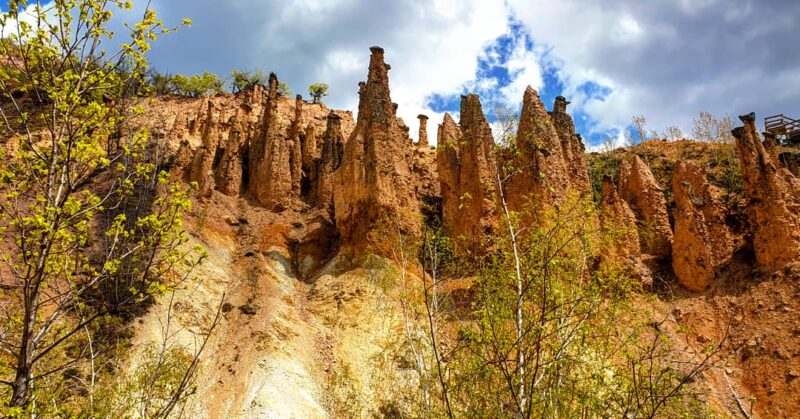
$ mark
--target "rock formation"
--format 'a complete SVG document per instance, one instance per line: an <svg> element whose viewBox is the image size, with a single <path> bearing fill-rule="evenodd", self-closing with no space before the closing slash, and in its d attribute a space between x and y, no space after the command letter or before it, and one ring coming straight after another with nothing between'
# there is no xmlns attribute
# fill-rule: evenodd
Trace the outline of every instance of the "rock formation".
<svg viewBox="0 0 800 419"><path fill-rule="evenodd" d="M328 114L327 123L327 127L322 139L323 143L321 157L315 160L312 178L312 200L314 205L322 207L330 208L333 202L333 174L340 167L344 151L344 139L341 128L341 117L332 111Z"/></svg>
<svg viewBox="0 0 800 419"><path fill-rule="evenodd" d="M291 191L294 196L299 197L301 193L301 182L303 173L302 168L302 153L304 137L303 131L303 103L302 96L298 94L295 101L295 114L291 125L289 146L290 146L289 161L291 180Z"/></svg>
<svg viewBox="0 0 800 419"><path fill-rule="evenodd" d="M671 252L672 232L669 222L666 200L662 190L649 169L649 167L635 154L631 160L624 160L620 163L619 172L620 185L619 190L620 195L630 206L636 215L639 228L640 243L643 253L666 258Z"/></svg>
<svg viewBox="0 0 800 419"><path fill-rule="evenodd" d="M411 162L411 170L414 177L415 194L422 207L428 207L429 210L439 215L441 199L441 190L436 165L436 158L437 154L436 149L429 147L414 147Z"/></svg>
<svg viewBox="0 0 800 419"><path fill-rule="evenodd" d="M675 204L674 216L675 226L672 248L672 266L680 284L691 291L703 291L710 285L714 278L716 268L729 260L733 253L732 239L725 222L724 208L717 198L718 193L712 192L712 188L706 180L705 173L693 163L678 162L675 168L672 181L672 187Z"/></svg>
<svg viewBox="0 0 800 419"><path fill-rule="evenodd" d="M219 124L219 111L215 108L214 103L207 98L205 98L201 106L202 123L197 125L202 125L202 144L199 150L195 154L189 170L189 180L198 184L200 197L207 198L211 196L215 187L215 183L213 170L213 166L215 155L219 141L218 130L216 129Z"/></svg>
<svg viewBox="0 0 800 419"><path fill-rule="evenodd" d="M473 94L462 96L460 130L447 114L440 128L438 141L440 145L437 160L442 188L443 206L443 223L446 229L462 249L479 253L486 239L496 233L495 196L496 191L494 143L490 127L483 113L479 97Z"/></svg>
<svg viewBox="0 0 800 419"><path fill-rule="evenodd" d="M611 177L606 175L603 179L602 188L602 199L600 213L601 230L609 240L608 247L603 250L603 256L609 258L626 258L640 256L640 245L635 214L624 200L620 198L616 187Z"/></svg>
<svg viewBox="0 0 800 419"><path fill-rule="evenodd" d="M319 157L319 150L317 146L317 132L314 125L309 122L304 131L304 140L302 143L302 167L304 172L309 174L312 169L315 159Z"/></svg>
<svg viewBox="0 0 800 419"><path fill-rule="evenodd" d="M248 191L256 200L259 204L270 209L279 210L286 208L291 204L292 195L291 140L280 136L280 115L278 111L278 80L276 74L270 74L268 91L261 132L251 143L249 153L249 159L250 177L248 187Z"/></svg>
<svg viewBox="0 0 800 419"><path fill-rule="evenodd" d="M418 145L426 148L429 144L427 130L427 126L428 116L423 114L418 115L419 124L418 141Z"/></svg>
<svg viewBox="0 0 800 419"><path fill-rule="evenodd" d="M415 236L419 235L419 207L414 192L413 179L410 168L410 140L396 117L388 86L388 67L384 62L384 50L379 47L372 47L367 83L360 84L359 112L356 126L346 144L341 166L334 176L334 201L336 225L340 232L343 247L361 249L371 247L376 251L393 244L397 234Z"/></svg>
<svg viewBox="0 0 800 419"><path fill-rule="evenodd" d="M758 266L771 271L779 269L788 263L800 260L800 181L786 169L781 167L774 161L761 142L755 127L755 114L739 116L744 125L736 128L731 132L735 138L747 202L747 212L753 235L753 245Z"/></svg>
<svg viewBox="0 0 800 419"><path fill-rule="evenodd" d="M570 189L570 183L560 138L550 117L536 91L529 86L525 91L516 141L518 155L512 165L516 172L508 180L504 189L510 207L517 211L536 211L539 205L555 205L566 196L564 192Z"/></svg>
<svg viewBox="0 0 800 419"><path fill-rule="evenodd" d="M438 126L437 135L437 145L436 166L439 179L442 202L442 219L446 230L454 231L453 221L458 219L460 196L459 192L460 152L462 137L460 129L449 113L445 113L442 123Z"/></svg>
<svg viewBox="0 0 800 419"><path fill-rule="evenodd" d="M235 196L239 194L242 188L244 175L243 158L250 138L256 134L261 107L260 102L263 98L263 91L259 85L252 89L241 93L233 98L203 98L200 103L200 108L195 114L195 118L191 119L189 115L177 119L170 134L171 138L180 139L181 146L175 163L179 168L184 166L188 157L190 161L186 170L189 180L198 182L201 197L210 197L215 189L227 195ZM190 139L199 139L200 146L192 152Z"/></svg>
<svg viewBox="0 0 800 419"><path fill-rule="evenodd" d="M240 94L242 100L236 103L235 115L225 124L220 140L217 153L222 155L215 170L216 184L218 191L230 196L236 196L242 191L245 176L244 159L250 141L257 133L264 92L262 86L256 86Z"/></svg>
<svg viewBox="0 0 800 419"><path fill-rule="evenodd" d="M573 120L566 109L569 102L562 96L556 97L553 109L550 115L561 143L561 150L563 155L571 186L583 195L588 195L591 189L586 161L584 156L585 150L581 137L576 132Z"/></svg>
<svg viewBox="0 0 800 419"><path fill-rule="evenodd" d="M316 133L324 131L329 110L324 104L305 103L299 95L293 100L265 90L263 86L257 85L233 95L209 97L179 104L182 108L170 108L178 115L173 121L168 137L179 145L173 160L177 175L183 179L198 182L201 197L210 197L214 189L228 196L237 196L244 192L255 198L260 205L277 210L284 209L306 197L310 190L312 172L321 152ZM333 111L340 119L340 129L345 138L353 129L352 113L348 111ZM277 88L277 79L272 76L273 89ZM198 110L190 109L199 103Z"/></svg>

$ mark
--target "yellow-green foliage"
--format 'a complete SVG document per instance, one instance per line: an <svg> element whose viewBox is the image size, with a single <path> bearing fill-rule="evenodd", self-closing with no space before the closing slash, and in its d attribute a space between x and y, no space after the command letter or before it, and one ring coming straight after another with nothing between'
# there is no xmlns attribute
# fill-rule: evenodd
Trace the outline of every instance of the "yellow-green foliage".
<svg viewBox="0 0 800 419"><path fill-rule="evenodd" d="M232 81L232 89L234 93L251 88L257 85L267 86L268 78L264 71L260 69L253 71L232 70L230 74Z"/></svg>
<svg viewBox="0 0 800 419"><path fill-rule="evenodd" d="M682 375L674 370L675 360L665 337L651 327L650 316L636 311L631 305L631 293L639 287L625 274L625 266L615 263L598 263L599 245L608 241L600 236L592 201L572 196L557 208L541 208L534 216L511 213L510 230L494 240L498 249L480 264L471 313L458 321L459 328L447 356L447 386L453 413L459 417L625 417L634 414L647 417L658 412L683 415L689 409ZM446 411L440 399L435 410L444 415Z"/></svg>
<svg viewBox="0 0 800 419"><path fill-rule="evenodd" d="M329 88L327 84L323 83L312 83L308 88L308 92L312 98L314 103L318 103L322 97L329 95L328 90Z"/></svg>
<svg viewBox="0 0 800 419"><path fill-rule="evenodd" d="M0 42L0 51L10 65L0 67L0 95L3 101L18 105L17 92L23 92L28 109L8 116L6 129L15 133L13 153L0 160L0 229L3 233L0 256L8 271L1 297L8 315L0 319L1 339L7 350L2 357L0 396L5 415L51 416L80 405L95 392L96 356L121 337L119 317L140 311L143 304L173 288L199 262L200 252L185 246L188 239L182 227L182 214L190 208L189 192L160 172L146 130L120 135L127 112L138 111L126 105L125 87L132 81L141 82L147 69L146 54L156 36L174 29L165 27L153 10L147 10L139 21L129 26L131 36L116 52L103 50L104 46L118 43L107 28L113 9L126 10L133 7L130 1L67 0L54 2L45 7L33 6L33 13L47 19L19 19L28 2L12 0L0 18L0 25L11 29L10 39L17 49ZM128 70L118 71L121 62Z"/></svg>
<svg viewBox="0 0 800 419"><path fill-rule="evenodd" d="M204 95L221 93L224 89L224 82L215 74L206 71L201 74L197 74L188 76L177 74L170 80L174 93L185 96L194 97L199 97Z"/></svg>
<svg viewBox="0 0 800 419"><path fill-rule="evenodd" d="M182 347L176 345L165 347L150 343L136 356L125 375L105 376L99 384L100 391L93 401L91 412L98 417L163 417L171 404L181 405L187 396L195 391L194 381L185 373L191 368L194 357L193 353ZM176 399L180 386L187 386L186 392Z"/></svg>

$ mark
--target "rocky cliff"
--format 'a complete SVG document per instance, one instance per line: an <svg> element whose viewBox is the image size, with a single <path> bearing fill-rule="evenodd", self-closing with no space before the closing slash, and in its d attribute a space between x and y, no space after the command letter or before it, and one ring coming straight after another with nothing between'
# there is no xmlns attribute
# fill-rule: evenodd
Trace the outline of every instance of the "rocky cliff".
<svg viewBox="0 0 800 419"><path fill-rule="evenodd" d="M165 130L169 144L179 144L174 161L179 176L198 183L201 197L208 198L215 190L229 196L249 195L260 206L279 211L300 204L310 190L311 178L315 161L321 157L321 138L316 134L326 132L328 115L332 113L340 119L339 128L344 139L352 131L354 123L350 111L331 111L325 105L304 102L299 96L293 101L277 92L277 76L272 75L270 87L266 88L258 85L232 96L207 97L193 101L175 98L160 98L158 103L153 105L171 112L173 116L160 116L167 126L171 120L173 125Z"/></svg>
<svg viewBox="0 0 800 419"><path fill-rule="evenodd" d="M637 258L641 252L638 232L635 214L628 205L619 195L611 175L603 178L602 189L602 196L600 208L600 217L601 229L609 238L607 246L602 254L607 258Z"/></svg>
<svg viewBox="0 0 800 419"><path fill-rule="evenodd" d="M334 203L336 224L340 234L343 247L363 250L371 248L378 251L394 244L394 239L399 235L414 237L420 232L419 205L415 192L414 177L411 170L412 147L407 128L398 118L390 94L388 74L390 66L384 62L384 50L379 47L372 47L367 82L360 85L357 123L345 146L341 166L334 176Z"/></svg>
<svg viewBox="0 0 800 419"><path fill-rule="evenodd" d="M360 85L357 121L352 113L280 95L274 74L269 83L237 94L194 99L169 97L150 99L144 119L152 119L155 136L164 141L175 176L199 184L199 203L190 221L198 241L215 250L202 274L211 280L200 288L217 297L225 290L232 311L226 315L217 348L224 356L211 362L204 390L215 397L234 400L216 413L245 416L276 412L320 417L339 408L326 405L325 399L352 400L336 383L349 371L358 371L354 392L374 406L382 397L381 379L359 371L383 372L383 366L374 365L384 347L398 344L400 312L391 285L376 285L375 275L361 259L369 252L395 257L402 241L413 242L426 222L440 216L446 232L464 254L491 254L491 238L501 235L500 186L511 210L524 211L562 205L570 195L588 199L597 192L601 242L599 266L605 261L622 261L637 278L654 277L652 289L678 298L645 304L694 333L686 345L707 342L710 331L732 323L731 365L782 365L799 359L782 343L796 336L789 325L771 333L754 333L747 325L762 325L756 312L739 306L736 297L769 311L782 322L791 322L794 294L771 282L769 278L793 278L800 252L800 183L761 142L751 117L743 117L744 126L734 131L744 193L721 188L719 168L732 169L730 162L709 162L709 144L654 142L602 155L587 154L567 108L568 100L558 97L549 113L535 90L526 89L515 144L498 152L478 95L463 95L458 123L447 113L439 126L436 149L429 146L426 134L427 116L419 116L419 143L413 144L389 94L389 70L382 48L372 47L367 80ZM730 380L764 400L766 412L776 413L793 402L769 396L766 383L790 395L796 380L767 380L744 370ZM587 158L610 158L613 176L600 176L587 168ZM202 295L194 311L208 310L209 295ZM777 293L787 302L773 305L765 296ZM226 352L227 341L235 342L235 353ZM286 385L287 403L276 389Z"/></svg>
<svg viewBox="0 0 800 419"><path fill-rule="evenodd" d="M565 191L572 190L562 142L550 115L546 110L537 92L529 86L524 94L517 135L515 139L517 151L514 155L512 165L514 173L508 173L509 177L504 189L508 197L509 206L516 211L536 212L542 205L554 205L566 196Z"/></svg>
<svg viewBox="0 0 800 419"><path fill-rule="evenodd" d="M570 102L566 100L563 96L557 96L552 110L549 114L559 138L561 145L561 150L565 163L571 186L577 191L584 195L589 194L591 190L587 166L585 158L585 148L581 137L576 131L572 117L567 111L567 106Z"/></svg>
<svg viewBox="0 0 800 419"><path fill-rule="evenodd" d="M638 155L634 155L632 159L622 161L619 168L619 189L620 195L630 206L636 216L639 228L642 252L661 257L667 257L671 254L672 231L669 221L666 200L661 187L656 181L650 169Z"/></svg>
<svg viewBox="0 0 800 419"><path fill-rule="evenodd" d="M322 151L320 157L313 159L313 170L309 181L311 185L310 200L314 205L324 207L333 210L333 177L334 173L341 166L343 157L345 140L342 132L341 119L335 112L331 112L328 116L326 129L322 137Z"/></svg>
<svg viewBox="0 0 800 419"><path fill-rule="evenodd" d="M800 181L787 169L775 162L762 143L756 130L754 114L739 116L744 125L733 130L740 162L744 188L747 200L747 211L753 234L753 244L758 265L765 269L773 271L800 259Z"/></svg>
<svg viewBox="0 0 800 419"><path fill-rule="evenodd" d="M675 204L674 214L675 229L672 247L672 266L680 284L693 291L701 291L706 289L714 279L716 269L730 261L733 254L733 241L725 220L725 210L719 199L721 193L706 181L706 175L701 168L690 162L677 162L673 176L672 187Z"/></svg>
<svg viewBox="0 0 800 419"><path fill-rule="evenodd" d="M479 97L473 94L461 97L460 126L456 127L450 116L446 115L439 129L437 167L440 173L442 188L443 224L448 233L457 240L458 246L464 250L479 254L489 246L487 240L497 233L496 200L497 196L496 160L494 154L494 142L489 124L483 113Z"/></svg>

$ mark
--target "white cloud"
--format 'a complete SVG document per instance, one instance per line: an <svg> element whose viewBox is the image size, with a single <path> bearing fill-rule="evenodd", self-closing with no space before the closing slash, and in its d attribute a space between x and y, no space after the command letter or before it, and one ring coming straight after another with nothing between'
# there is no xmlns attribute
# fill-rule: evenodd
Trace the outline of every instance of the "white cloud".
<svg viewBox="0 0 800 419"><path fill-rule="evenodd" d="M506 102L513 105L521 103L523 96L525 90L529 85L535 89L539 90L543 87L541 57L543 53L540 49L529 49L525 41L525 34L519 34L515 40L512 52L505 65L511 76L511 82L500 91Z"/></svg>
<svg viewBox="0 0 800 419"><path fill-rule="evenodd" d="M718 115L742 113L754 110L762 116L775 113L797 111L800 100L800 92L796 85L782 80L793 80L800 65L800 45L796 41L796 29L800 23L800 3L787 0L756 3L752 0L652 2L629 0L602 2L579 0L554 2L542 0L508 0L516 19L522 22L537 44L551 47L550 53L560 60L560 74L565 84L565 94L573 99L572 109L584 111L595 123L598 131L624 127L633 115L645 115L651 128L659 129L676 124L689 133L693 117L701 111L709 111ZM587 98L577 88L587 81L612 88L606 98Z"/></svg>
<svg viewBox="0 0 800 419"><path fill-rule="evenodd" d="M328 105L355 110L357 102L357 82L366 79L370 45L384 46L387 62L392 65L390 84L393 100L399 104L398 113L409 126L413 138L417 135L416 115L423 113L430 115L429 138L436 140L436 127L442 115L426 108L426 97L432 94L448 95L460 93L461 85L475 77L478 58L485 46L506 31L509 16L503 0L411 0L392 2L377 2L369 0L305 0L294 2L271 0L239 0L232 3L207 0L160 0L156 7L168 22L186 16L193 18L193 27L154 45L153 63L159 67L172 67L172 72L214 71L223 75L237 67L253 68L261 67L268 71L274 71L296 91L305 95L305 87L314 82L329 83ZM180 54L185 61L177 63L176 54Z"/></svg>
<svg viewBox="0 0 800 419"><path fill-rule="evenodd" d="M800 2L777 0L757 3L753 0L648 1L624 0L601 2L586 0L403 0L384 2L365 0L302 0L294 3L275 0L153 0L168 24L190 16L194 22L193 28L159 39L152 54L154 64L163 71L181 72L213 71L223 75L236 68L273 70L295 90L301 93L314 81L330 84L329 105L354 110L357 99L357 82L366 77L370 45L381 45L392 68L390 79L393 98L399 105L399 112L416 136L416 114L429 114L429 138L434 139L439 115L426 108L425 98L435 93L449 98L465 89L481 93L487 110L495 99L518 103L527 84L542 89L543 68L556 69L573 112L589 117L585 128L601 133L626 126L633 115L646 115L651 129L677 125L688 133L693 116L702 111L735 114L755 110L758 114L789 113L798 108L800 93L797 81L800 64L800 43L795 42L796 28L800 26ZM504 65L510 72L510 84L498 85L491 75L476 77L478 57L491 65ZM500 51L485 48L501 35L512 36L513 50L506 63ZM537 48L531 51L509 23L510 17L522 24ZM588 81L610 89L607 95L591 95L583 87Z"/></svg>
<svg viewBox="0 0 800 419"><path fill-rule="evenodd" d="M603 141L596 144L591 144L586 147L586 152L605 152L617 148L624 147L626 139L623 131L617 131L616 133L610 134L603 139Z"/></svg>
<svg viewBox="0 0 800 419"><path fill-rule="evenodd" d="M19 19L8 18L4 25L0 25L0 37L5 38L13 35L18 36L22 35L17 21L27 23L35 31L40 14L45 22L51 22L55 15L54 1L38 3L30 4L21 11L18 15Z"/></svg>

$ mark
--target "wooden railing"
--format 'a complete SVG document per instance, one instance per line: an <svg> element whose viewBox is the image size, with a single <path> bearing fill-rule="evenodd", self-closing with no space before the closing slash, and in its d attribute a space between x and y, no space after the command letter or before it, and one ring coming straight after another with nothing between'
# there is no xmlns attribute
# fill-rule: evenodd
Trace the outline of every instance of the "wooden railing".
<svg viewBox="0 0 800 419"><path fill-rule="evenodd" d="M782 114L778 115L772 116L766 118L764 123L766 131L775 135L776 136L782 136L788 139L800 136L800 120L796 120Z"/></svg>

